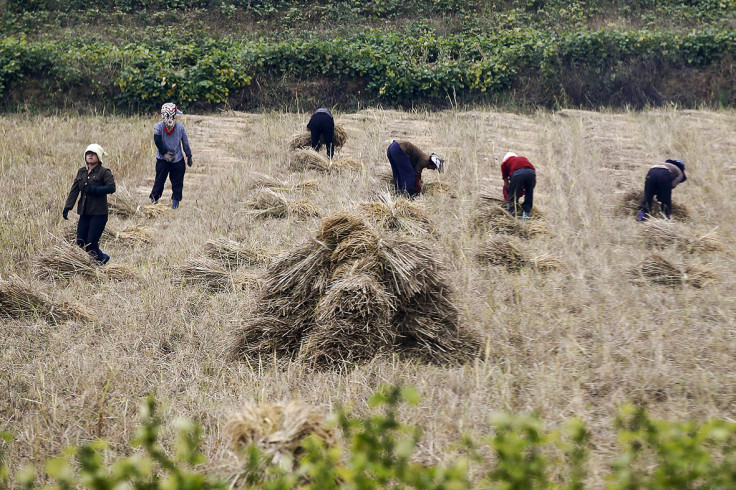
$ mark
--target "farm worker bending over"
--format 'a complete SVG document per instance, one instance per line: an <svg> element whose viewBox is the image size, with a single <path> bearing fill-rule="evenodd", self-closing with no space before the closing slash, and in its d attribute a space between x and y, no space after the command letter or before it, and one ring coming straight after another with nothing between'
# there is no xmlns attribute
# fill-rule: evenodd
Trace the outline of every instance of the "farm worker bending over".
<svg viewBox="0 0 736 490"><path fill-rule="evenodd" d="M516 217L520 208L522 212L521 219L528 219L533 206L533 193L536 182L536 174L533 166L526 157L521 157L511 151L504 155L501 166L502 176L504 181L504 185L503 189L504 199L508 204L508 211ZM518 200L525 195L524 201L521 205Z"/></svg>
<svg viewBox="0 0 736 490"><path fill-rule="evenodd" d="M664 163L656 164L648 171L645 182L644 196L637 219L638 221L642 221L646 220L652 206L654 197L656 196L667 219L670 218L672 203L671 197L672 189L687 179L685 172L685 164L680 160L667 159Z"/></svg>
<svg viewBox="0 0 736 490"><path fill-rule="evenodd" d="M76 243L101 264L107 263L110 257L99 249L99 241L108 219L108 210L107 195L115 192L116 188L113 175L109 169L102 166L102 157L106 154L101 146L97 144L90 144L85 151L84 157L86 165L78 170L67 199L62 214L64 219L68 221L68 213L73 207L79 196L77 208L79 219L77 226Z"/></svg>
<svg viewBox="0 0 736 490"><path fill-rule="evenodd" d="M411 142L405 141L393 141L388 148L387 153L392 169L394 185L396 193L406 193L413 197L421 191L421 174L424 169L438 170L438 172L443 172L444 168L444 157L435 153L429 155L421 150Z"/></svg>
<svg viewBox="0 0 736 490"><path fill-rule="evenodd" d="M324 108L320 108L313 113L306 128L311 132L311 146L315 151L319 151L321 147L320 138L325 142L327 155L330 159L334 157L334 119L329 109Z"/></svg>
<svg viewBox="0 0 736 490"><path fill-rule="evenodd" d="M154 141L157 148L156 161L156 173L153 188L149 196L152 203L157 203L162 195L167 176L170 180L172 188L172 208L177 209L182 198L183 182L186 168L184 162L184 153L187 158L187 165L191 167L193 163L191 151L186 131L183 125L175 120L177 115L183 113L172 103L165 103L161 108L161 114L162 120L154 126Z"/></svg>

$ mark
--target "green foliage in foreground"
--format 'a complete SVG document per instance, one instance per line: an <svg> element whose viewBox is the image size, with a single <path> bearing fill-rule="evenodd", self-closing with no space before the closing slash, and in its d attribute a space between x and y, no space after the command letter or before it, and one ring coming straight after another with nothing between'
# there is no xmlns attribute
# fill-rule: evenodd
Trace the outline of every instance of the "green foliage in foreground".
<svg viewBox="0 0 736 490"><path fill-rule="evenodd" d="M588 84L585 97L596 98L596 91L609 95L621 90L617 68L645 63L648 69L680 67L704 68L736 53L736 30L694 31L683 34L660 31L583 31L565 33L514 31L498 34L437 37L430 34L417 36L369 32L346 38L324 39L309 37L281 42L254 42L183 38L118 46L108 42L60 41L36 41L11 37L0 40L0 97L6 100L13 87L37 87L36 100L68 96L80 99L112 101L119 108L137 110L154 107L167 100L177 101L181 105L214 105L228 102L230 96L249 86L255 77L301 80L317 78L340 87L352 82L374 101L403 104L434 101L469 95L498 94L534 79L549 101L565 96L562 81L573 73L576 83ZM641 69L636 69L635 80L647 74Z"/></svg>
<svg viewBox="0 0 736 490"><path fill-rule="evenodd" d="M504 488L509 489L584 488L590 436L581 420L573 419L559 429L546 430L536 416L499 414L492 417L493 434L474 440L469 438L458 445L459 456L445 464L420 464L411 461L422 435L418 428L399 424L397 412L403 402L416 403L419 397L413 390L391 387L381 391L370 400L372 407L381 411L361 420L339 409L337 419L348 448L325 447L318 439L307 438L303 444L303 453L298 461L273 466L256 448L249 448L242 455L242 468L227 480L195 469L205 461L199 450L201 431L198 425L180 420L172 458L159 442L160 422L153 399L149 398L143 408L143 421L133 445L140 449L137 454L107 464L103 463L107 445L101 440L66 449L61 456L47 461L43 471L55 483L51 488L67 489L76 487L94 489L130 488L139 489L226 489L231 484L239 487L276 489L303 488L326 489L335 488L368 489L391 487L425 489ZM662 489L667 488L733 488L736 484L736 423L713 420L702 423L687 421L671 422L653 419L641 408L628 405L622 408L616 422L620 452L606 478L608 488ZM34 488L36 475L34 468L27 468L16 474L15 485L26 488ZM0 441L0 487L10 481L2 458L3 450L11 437L3 432Z"/></svg>

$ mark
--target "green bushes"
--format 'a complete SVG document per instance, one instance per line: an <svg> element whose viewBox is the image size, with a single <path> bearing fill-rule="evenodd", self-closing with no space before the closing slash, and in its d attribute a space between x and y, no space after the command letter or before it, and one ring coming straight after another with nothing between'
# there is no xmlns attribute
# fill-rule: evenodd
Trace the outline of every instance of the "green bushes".
<svg viewBox="0 0 736 490"><path fill-rule="evenodd" d="M95 441L66 449L61 456L49 460L44 464L45 480L55 481L58 488L163 488L224 489L232 483L236 487L278 489L295 488L388 488L445 489L481 488L536 489L555 488L580 489L589 484L586 463L590 449L590 435L581 420L572 419L558 429L546 429L535 416L498 414L491 418L493 433L487 436L470 435L458 446L459 454L454 460L434 465L412 462L422 431L398 422L397 412L402 403L416 403L419 399L413 390L393 387L383 389L372 398L371 406L382 411L361 419L352 417L339 408L336 419L347 445L345 449L324 446L319 438L307 438L303 444L304 453L289 472L290 464L271 465L265 456L252 447L242 452L239 466L231 471L230 481L195 469L205 461L199 449L201 430L196 424L178 421L173 458L159 442L161 423L154 401L149 398L142 408L142 424L133 443L138 452L105 465L103 455L111 457L105 442ZM605 479L609 488L732 488L736 483L736 423L713 420L702 423L687 421L671 422L652 419L641 407L623 406L616 421L620 451ZM27 488L34 486L37 471L28 467L15 475L15 484ZM0 434L0 484L7 484L10 479L2 458L4 446L10 439L7 434Z"/></svg>
<svg viewBox="0 0 736 490"><path fill-rule="evenodd" d="M122 109L137 109L167 100L175 100L182 104L210 106L227 102L231 96L247 87L256 76L302 80L318 77L338 85L358 81L364 86L367 97L393 104L431 103L453 94L460 97L476 94L499 94L530 79L536 79L557 99L560 75L570 71L595 73L590 82L604 89L606 70L643 60L666 67L679 66L699 69L718 62L736 49L736 30L691 32L683 35L667 32L635 31L579 31L562 34L522 31L491 35L433 37L370 32L348 38L324 39L308 37L279 42L255 42L216 40L183 40L178 44L166 40L118 46L108 42L30 42L23 38L5 38L0 43L0 94L6 100L11 89L32 80L43 89L42 96L52 97L54 93L74 91L93 101L101 96Z"/></svg>

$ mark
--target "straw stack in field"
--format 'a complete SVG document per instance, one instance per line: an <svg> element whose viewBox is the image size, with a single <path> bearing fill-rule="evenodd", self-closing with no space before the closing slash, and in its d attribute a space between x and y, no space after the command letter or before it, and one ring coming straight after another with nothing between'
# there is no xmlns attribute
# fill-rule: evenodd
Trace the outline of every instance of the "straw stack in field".
<svg viewBox="0 0 736 490"><path fill-rule="evenodd" d="M445 277L445 268L427 244L407 236L376 228L357 214L337 213L323 220L315 237L281 256L267 268L261 295L252 314L235 333L232 352L236 358L253 360L267 356L297 358L325 367L363 362L382 352L397 352L433 362L454 363L476 354L479 343L473 334L464 330L459 323L459 311L452 301L452 290Z"/></svg>
<svg viewBox="0 0 736 490"><path fill-rule="evenodd" d="M177 277L182 283L194 285L201 284L211 291L219 291L245 289L250 286L257 285L258 281L258 276L254 274L237 270L231 271L224 267L222 263L213 259L206 257L190 257L177 267Z"/></svg>
<svg viewBox="0 0 736 490"><path fill-rule="evenodd" d="M656 247L661 247L674 246L684 251L691 253L699 253L723 250L723 246L714 229L708 233L700 235L693 235L685 225L674 221L663 219L656 219L652 218L644 222L640 230L640 236L649 244Z"/></svg>
<svg viewBox="0 0 736 490"><path fill-rule="evenodd" d="M291 150L295 150L305 148L311 148L311 133L308 131L293 135L289 145ZM336 149L342 148L348 139L347 133L341 125L335 125L334 132L333 143ZM324 138L320 137L320 145L324 145Z"/></svg>
<svg viewBox="0 0 736 490"><path fill-rule="evenodd" d="M629 216L636 217L639 211L639 207L644 197L644 191L640 189L635 190L631 190L623 194L617 208L617 214L624 217ZM678 220L687 220L690 216L690 212L687 206L673 202L672 204L671 217ZM663 216L659 207L656 198L650 213L653 216Z"/></svg>
<svg viewBox="0 0 736 490"><path fill-rule="evenodd" d="M715 273L710 269L689 265L684 268L675 264L661 255L655 253L650 255L643 260L636 266L629 270L630 277L636 282L647 282L672 287L676 287L684 285L690 285L697 288L702 288L716 281L717 279Z"/></svg>
<svg viewBox="0 0 736 490"><path fill-rule="evenodd" d="M434 232L434 226L428 215L427 207L424 203L416 201L410 201L403 197L395 197L390 191L382 191L374 197L373 201L359 204L358 212L380 226L389 229L398 230L417 235L430 233Z"/></svg>
<svg viewBox="0 0 736 490"><path fill-rule="evenodd" d="M87 253L80 248L59 239L55 244L38 254L34 261L34 267L39 278L46 279L70 279L75 276L79 276L94 279L101 279L122 280L131 279L136 276L135 270L125 265L111 264L101 266Z"/></svg>
<svg viewBox="0 0 736 490"><path fill-rule="evenodd" d="M208 257L220 260L230 267L261 265L270 263L280 252L261 248L249 247L240 242L221 237L220 238L209 240L204 244L205 253Z"/></svg>
<svg viewBox="0 0 736 490"><path fill-rule="evenodd" d="M526 251L521 243L514 237L509 235L495 234L489 234L477 253L477 257L479 261L493 265L502 266L510 270L518 270L525 267L530 267L541 272L547 272L562 269L562 262L555 256L547 253L539 255L533 256Z"/></svg>
<svg viewBox="0 0 736 490"><path fill-rule="evenodd" d="M303 453L303 441L310 436L316 436L329 446L334 446L337 442L334 432L327 428L324 413L315 407L296 401L292 401L287 404L248 404L240 411L230 416L224 428L232 449L239 450L254 446L271 458L271 464L286 465L297 462Z"/></svg>
<svg viewBox="0 0 736 490"><path fill-rule="evenodd" d="M472 221L476 227L485 228L498 233L514 235L523 238L529 238L540 235L548 235L552 233L547 223L542 218L542 214L536 207L532 209L531 218L527 220L523 220L515 217L507 211L507 204L501 199L496 198L486 194L481 194L477 202Z"/></svg>
<svg viewBox="0 0 736 490"><path fill-rule="evenodd" d="M62 323L68 321L91 321L94 317L93 313L83 305L77 302L57 301L17 276L12 276L7 280L0 279L0 315L8 318L41 317L53 323Z"/></svg>
<svg viewBox="0 0 736 490"><path fill-rule="evenodd" d="M251 178L248 184L248 189L257 189L261 187L264 187L274 191L287 192L298 192L313 193L319 189L319 182L316 180L307 180L293 183L265 174L258 172L251 172Z"/></svg>
<svg viewBox="0 0 736 490"><path fill-rule="evenodd" d="M257 218L280 218L289 217L297 219L302 219L310 217L319 217L319 212L316 206L311 202L306 200L290 201L284 196L267 188L262 188L253 195L251 200L245 203L245 207L249 208L253 210L253 215Z"/></svg>

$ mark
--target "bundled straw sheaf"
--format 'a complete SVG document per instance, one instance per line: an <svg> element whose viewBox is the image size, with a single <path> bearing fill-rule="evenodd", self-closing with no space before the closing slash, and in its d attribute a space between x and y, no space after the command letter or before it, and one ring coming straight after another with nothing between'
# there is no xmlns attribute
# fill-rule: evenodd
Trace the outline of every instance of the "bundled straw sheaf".
<svg viewBox="0 0 736 490"><path fill-rule="evenodd" d="M362 168L362 163L356 159L352 158L345 158L332 160L311 149L297 149L292 152L290 158L290 168L295 171L306 170L315 170L325 172L356 170Z"/></svg>
<svg viewBox="0 0 736 490"><path fill-rule="evenodd" d="M716 275L710 270L703 268L689 265L683 268L671 262L661 255L655 253L647 257L635 267L629 270L630 276L634 282L647 282L672 287L676 287L686 285L690 285L697 288L702 288L716 281Z"/></svg>
<svg viewBox="0 0 736 490"><path fill-rule="evenodd" d="M307 180L298 182L293 184L269 175L258 172L251 172L251 178L248 184L248 189L255 189L263 187L267 188L273 191L288 192L298 192L311 193L317 191L319 188L319 182L316 180Z"/></svg>
<svg viewBox="0 0 736 490"><path fill-rule="evenodd" d="M268 356L296 358L324 367L367 361L379 353L396 352L433 362L459 362L477 353L479 343L472 333L464 331L459 324L459 311L451 300L452 290L445 277L445 268L433 253L429 245L406 236L375 228L358 214L338 213L323 220L315 238L282 255L269 266L264 278L264 284L253 314L236 332L232 352L238 358L252 360Z"/></svg>
<svg viewBox="0 0 736 490"><path fill-rule="evenodd" d="M545 221L541 218L541 214L536 207L532 209L531 219L523 220L516 217L507 211L507 205L503 200L482 193L479 197L472 220L475 226L488 229L497 233L508 234L517 236L521 238L529 238L540 235L547 235L551 234L551 230Z"/></svg>
<svg viewBox="0 0 736 490"><path fill-rule="evenodd" d="M645 222L640 230L640 236L650 245L662 248L672 246L689 253L699 253L723 250L723 246L714 230L708 233L701 235L693 235L685 225L674 221L662 219L650 219Z"/></svg>
<svg viewBox="0 0 736 490"><path fill-rule="evenodd" d="M436 196L440 195L451 194L453 189L452 185L447 182L443 181L433 181L429 182L423 182L421 188L421 193L430 196Z"/></svg>
<svg viewBox="0 0 736 490"><path fill-rule="evenodd" d="M528 253L514 236L504 235L490 234L482 245L477 254L478 260L493 265L502 266L510 270L518 270L525 267L530 267L539 271L544 272L562 269L562 263L556 256L549 254L544 254L533 256Z"/></svg>
<svg viewBox="0 0 736 490"><path fill-rule="evenodd" d="M245 203L245 207L250 208L254 216L261 219L268 218L284 218L288 217L296 219L304 219L310 217L319 217L319 212L316 206L312 202L304 200L294 201L290 201L284 196L267 188L262 188L256 192L251 200Z"/></svg>
<svg viewBox="0 0 736 490"><path fill-rule="evenodd" d="M47 294L42 292L17 276L13 276L6 280L0 279L0 315L9 318L40 317L54 323L62 323L70 320L75 321L91 321L94 317L93 313L83 305L77 302L57 301Z"/></svg>
<svg viewBox="0 0 736 490"><path fill-rule="evenodd" d="M248 247L240 242L221 237L220 238L209 240L204 244L205 253L208 257L220 260L230 267L262 265L270 263L281 252L259 248Z"/></svg>
<svg viewBox="0 0 736 490"><path fill-rule="evenodd" d="M622 195L621 199L617 208L617 214L624 217L629 216L633 217L637 216L642 201L644 197L644 191L640 189L635 190L631 190ZM690 211L685 205L672 202L671 217L678 220L687 220L690 216ZM655 198L653 205L653 209L649 210L652 216L662 216L663 214L659 207Z"/></svg>
<svg viewBox="0 0 736 490"><path fill-rule="evenodd" d="M258 284L258 276L254 274L240 271L231 271L224 267L221 262L205 257L190 257L177 267L178 279L185 284L201 284L211 291L216 291L245 289L250 286Z"/></svg>
<svg viewBox="0 0 736 490"><path fill-rule="evenodd" d="M134 269L124 265L109 264L101 266L87 253L80 248L59 239L55 244L39 253L34 260L34 267L39 278L46 279L70 279L75 276L96 279L126 280L136 277Z"/></svg>
<svg viewBox="0 0 736 490"><path fill-rule="evenodd" d="M402 231L415 235L431 233L434 231L434 226L428 215L425 203L410 201L402 197L396 199L389 191L383 191L376 196L372 202L360 203L357 211L383 228Z"/></svg>
<svg viewBox="0 0 736 490"><path fill-rule="evenodd" d="M101 241L116 241L124 243L151 243L153 239L153 233L150 227L139 225L133 225L120 229L108 222L101 236ZM76 240L76 229L72 227L68 227L64 232L64 237L73 244Z"/></svg>
<svg viewBox="0 0 736 490"><path fill-rule="evenodd" d="M153 218L165 215L171 211L168 207L152 204L141 204L138 199L131 194L125 186L119 185L114 193L109 196L108 203L109 212L122 218L129 218L138 216L146 218Z"/></svg>
<svg viewBox="0 0 736 490"><path fill-rule="evenodd" d="M295 150L305 148L311 148L311 133L307 131L298 134L292 137L289 146L291 150ZM347 133L341 125L335 125L334 130L333 143L336 149L342 148L348 139ZM319 145L324 145L324 138L320 137Z"/></svg>
<svg viewBox="0 0 736 490"><path fill-rule="evenodd" d="M224 430L229 440L231 448L239 452L253 445L271 459L271 463L282 466L296 463L303 454L303 441L310 436L316 436L329 446L335 445L337 441L333 431L327 428L323 412L315 407L296 401L292 401L285 405L255 404L248 404L239 412L232 415L225 425Z"/></svg>

